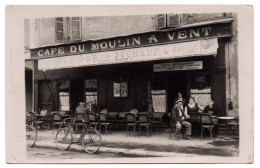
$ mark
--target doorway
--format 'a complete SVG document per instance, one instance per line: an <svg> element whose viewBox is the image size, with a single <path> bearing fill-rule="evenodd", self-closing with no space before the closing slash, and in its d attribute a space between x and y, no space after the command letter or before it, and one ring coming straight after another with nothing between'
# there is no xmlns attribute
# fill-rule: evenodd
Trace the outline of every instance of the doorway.
<svg viewBox="0 0 260 168"><path fill-rule="evenodd" d="M168 76L168 111L172 111L171 110L173 107L174 101L178 96L178 92L181 92L184 98L187 100L187 84L188 82L186 73L182 73L174 72L175 73L170 73Z"/></svg>

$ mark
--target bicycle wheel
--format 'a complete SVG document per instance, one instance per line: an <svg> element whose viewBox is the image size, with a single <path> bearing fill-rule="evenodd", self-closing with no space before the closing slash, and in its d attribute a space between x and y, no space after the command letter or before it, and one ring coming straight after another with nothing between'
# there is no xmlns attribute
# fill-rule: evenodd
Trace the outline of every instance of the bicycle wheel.
<svg viewBox="0 0 260 168"><path fill-rule="evenodd" d="M30 126L27 126L26 129L26 142L27 146L33 147L35 144L37 137L37 131L34 127Z"/></svg>
<svg viewBox="0 0 260 168"><path fill-rule="evenodd" d="M68 150L70 147L72 143L72 136L70 130L67 128L62 128L60 129L59 129L56 135L55 141L56 145L57 148L61 150Z"/></svg>
<svg viewBox="0 0 260 168"><path fill-rule="evenodd" d="M87 153L94 153L98 152L99 149L101 145L101 137L100 133L96 130L94 129L90 129L92 130L87 130L83 136L82 139L82 145L84 149Z"/></svg>

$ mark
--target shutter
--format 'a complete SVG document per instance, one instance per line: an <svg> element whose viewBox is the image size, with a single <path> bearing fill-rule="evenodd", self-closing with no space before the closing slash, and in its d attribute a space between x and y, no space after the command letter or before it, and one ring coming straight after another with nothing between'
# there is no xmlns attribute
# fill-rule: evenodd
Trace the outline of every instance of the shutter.
<svg viewBox="0 0 260 168"><path fill-rule="evenodd" d="M79 17L72 17L71 20L71 40L81 40L81 18Z"/></svg>
<svg viewBox="0 0 260 168"><path fill-rule="evenodd" d="M178 14L167 14L167 27L176 27L180 26L180 15Z"/></svg>
<svg viewBox="0 0 260 168"><path fill-rule="evenodd" d="M157 15L156 16L156 29L161 29L166 27L166 15L164 14L159 14Z"/></svg>
<svg viewBox="0 0 260 168"><path fill-rule="evenodd" d="M57 19L56 17L56 31L55 29L56 33L56 41L61 42L65 41L64 40L64 29L63 28L64 22L62 17L58 17Z"/></svg>

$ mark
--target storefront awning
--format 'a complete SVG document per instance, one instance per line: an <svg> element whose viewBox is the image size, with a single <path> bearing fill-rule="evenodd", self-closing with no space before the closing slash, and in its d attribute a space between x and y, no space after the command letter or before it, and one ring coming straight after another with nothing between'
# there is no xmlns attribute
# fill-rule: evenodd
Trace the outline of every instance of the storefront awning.
<svg viewBox="0 0 260 168"><path fill-rule="evenodd" d="M59 57L40 59L38 61L38 70L50 70L67 68L84 67L99 65L103 65L125 63L138 62L158 60L180 58L198 56L203 56L216 55L218 47L218 42L217 38L211 38L213 39L208 39L186 42L160 45L145 47L126 49L111 51L93 53L85 54L74 55Z"/></svg>

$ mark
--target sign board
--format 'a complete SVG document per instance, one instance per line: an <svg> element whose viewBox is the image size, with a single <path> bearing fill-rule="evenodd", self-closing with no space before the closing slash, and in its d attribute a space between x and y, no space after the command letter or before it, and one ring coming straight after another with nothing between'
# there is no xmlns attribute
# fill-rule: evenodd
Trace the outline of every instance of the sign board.
<svg viewBox="0 0 260 168"><path fill-rule="evenodd" d="M138 48L142 47L151 46L174 43L185 41L199 40L199 39L224 37L228 37L232 36L231 29L231 23L223 23L221 24L217 24L201 26L189 28L185 28L176 30L159 31L143 33L132 35L112 38L93 41L88 41L76 43L68 44L64 44L56 46L52 46L39 48L30 50L31 58L35 58L37 59L56 56L64 56L84 54L90 53L94 53L108 51L112 51L133 48Z"/></svg>
<svg viewBox="0 0 260 168"><path fill-rule="evenodd" d="M203 62L201 61L190 61L188 62L180 62L166 63L158 64L154 64L154 72L171 71L188 70L193 70L202 69L203 67Z"/></svg>
<svg viewBox="0 0 260 168"><path fill-rule="evenodd" d="M217 54L218 44L217 38L212 38L214 39L201 40L181 43L153 46L138 48L127 49L115 51L111 51L94 53L87 54L75 55L63 57L57 57L42 59L38 59L38 70L47 70L68 68L88 66L101 65L123 63L138 62L147 61L167 59L179 58L195 56L200 56L215 55Z"/></svg>

